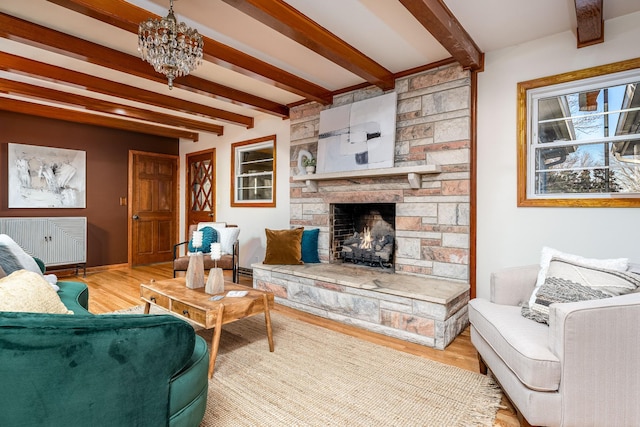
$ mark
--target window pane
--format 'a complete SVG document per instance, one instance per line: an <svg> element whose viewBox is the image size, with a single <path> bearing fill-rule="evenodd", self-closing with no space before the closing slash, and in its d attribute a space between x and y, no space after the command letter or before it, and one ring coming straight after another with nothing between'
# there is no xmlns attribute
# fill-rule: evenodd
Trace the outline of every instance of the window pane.
<svg viewBox="0 0 640 427"><path fill-rule="evenodd" d="M239 200L271 200L272 188L272 180L271 173L267 175L256 175L248 177L238 177L238 196Z"/></svg>
<svg viewBox="0 0 640 427"><path fill-rule="evenodd" d="M638 192L640 188L640 159L640 141L628 141L623 143L602 143L586 144L578 146L573 145L561 146L550 148L540 148L536 150L536 174L535 178L536 194L557 194L564 193L577 194Z"/></svg>
<svg viewBox="0 0 640 427"><path fill-rule="evenodd" d="M272 192L272 188L259 187L256 189L251 188L239 189L238 192L238 199L247 201L250 200L265 200L269 201L273 198L271 196Z"/></svg>
<svg viewBox="0 0 640 427"><path fill-rule="evenodd" d="M610 159L609 152L609 143L595 143L594 144L574 145L559 146L547 148L539 148L535 150L536 154L536 170L557 169L567 169L589 167L602 167L607 165Z"/></svg>
<svg viewBox="0 0 640 427"><path fill-rule="evenodd" d="M580 169L540 172L536 173L536 187L539 189L538 194L559 194L563 193L574 194L597 194L615 192L620 191L619 183L614 174L610 170L605 168L587 169Z"/></svg>
<svg viewBox="0 0 640 427"><path fill-rule="evenodd" d="M273 170L273 147L268 147L262 149L242 152L240 158L240 163L238 173L241 175L269 171Z"/></svg>
<svg viewBox="0 0 640 427"><path fill-rule="evenodd" d="M538 143L546 143L571 140L576 141L622 135L638 135L640 131L640 96L634 96L638 83L627 84L538 99Z"/></svg>

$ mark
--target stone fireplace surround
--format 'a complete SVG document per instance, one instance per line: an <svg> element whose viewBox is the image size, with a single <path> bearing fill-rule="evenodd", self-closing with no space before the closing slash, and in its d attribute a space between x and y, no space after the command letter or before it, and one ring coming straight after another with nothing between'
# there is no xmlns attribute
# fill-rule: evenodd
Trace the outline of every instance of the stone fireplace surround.
<svg viewBox="0 0 640 427"><path fill-rule="evenodd" d="M291 176L290 191L291 227L320 228L319 254L323 264L295 266L268 266L254 264L254 287L273 290L279 303L409 341L443 349L468 325L467 304L469 299L468 270L469 228L469 154L470 74L454 64L396 80L396 90L398 94L397 128L394 167L389 170L339 174L302 176L297 169L298 151L317 152L319 112L326 107L313 103L291 108ZM396 205L395 231L397 243L393 273L373 272L352 266L328 263L332 255L330 239L330 205L340 203L387 203ZM364 89L336 96L333 107L381 94L378 89Z"/></svg>

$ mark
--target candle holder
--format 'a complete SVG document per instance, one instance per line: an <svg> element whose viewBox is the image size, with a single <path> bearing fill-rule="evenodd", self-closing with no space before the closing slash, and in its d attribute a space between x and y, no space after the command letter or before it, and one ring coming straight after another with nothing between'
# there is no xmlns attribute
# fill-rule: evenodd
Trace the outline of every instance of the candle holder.
<svg viewBox="0 0 640 427"><path fill-rule="evenodd" d="M211 253L211 257L214 262L215 267L210 270L208 278L205 289L205 292L209 294L216 294L224 292L224 280L223 273L222 269L217 267L217 262L221 257L221 248L220 243L212 243L210 249Z"/></svg>
<svg viewBox="0 0 640 427"><path fill-rule="evenodd" d="M203 253L198 250L202 247L203 235L202 231L194 231L192 237L192 245L196 252L189 253L189 262L186 274L186 284L187 288L194 289L205 287L204 276L204 264Z"/></svg>

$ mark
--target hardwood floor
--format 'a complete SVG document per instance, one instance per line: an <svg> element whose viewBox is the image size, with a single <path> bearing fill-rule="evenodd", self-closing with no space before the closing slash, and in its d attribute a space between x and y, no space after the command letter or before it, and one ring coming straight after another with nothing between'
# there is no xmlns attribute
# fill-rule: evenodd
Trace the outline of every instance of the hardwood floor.
<svg viewBox="0 0 640 427"><path fill-rule="evenodd" d="M119 268L87 273L86 277L76 276L60 279L82 281L89 286L89 310L95 314L130 308L141 304L139 283L151 281L151 279L160 280L172 277L171 263L164 263L131 268ZM405 352L479 373L476 353L471 342L468 328L460 335L444 350L438 350L404 341L326 319L276 304L275 311L293 318ZM506 427L515 427L520 425L516 415L507 400L503 398L504 409L499 410L496 420L495 426ZM252 288L252 278L240 275L240 284ZM231 271L225 271L225 280L231 280Z"/></svg>

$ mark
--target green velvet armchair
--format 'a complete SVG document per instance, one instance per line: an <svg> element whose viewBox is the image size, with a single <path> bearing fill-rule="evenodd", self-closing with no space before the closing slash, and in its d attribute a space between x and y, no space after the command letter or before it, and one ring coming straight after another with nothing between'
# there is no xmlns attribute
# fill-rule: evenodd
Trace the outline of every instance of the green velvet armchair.
<svg viewBox="0 0 640 427"><path fill-rule="evenodd" d="M200 424L206 407L207 387L208 349L204 340L195 334L190 324L170 315L92 315L87 310L88 292L85 283L59 281L61 300L75 315L0 312L0 426L44 426L49 427L98 426L149 426L194 427Z"/></svg>

